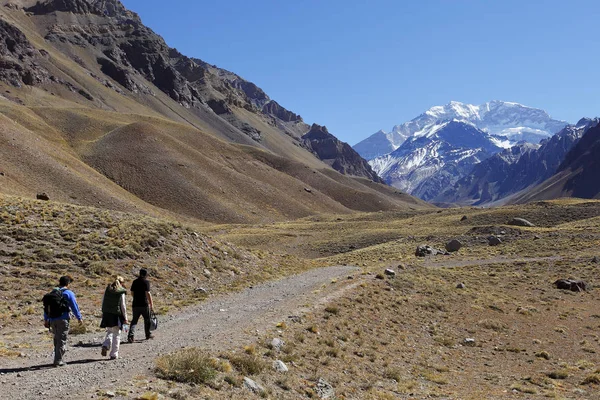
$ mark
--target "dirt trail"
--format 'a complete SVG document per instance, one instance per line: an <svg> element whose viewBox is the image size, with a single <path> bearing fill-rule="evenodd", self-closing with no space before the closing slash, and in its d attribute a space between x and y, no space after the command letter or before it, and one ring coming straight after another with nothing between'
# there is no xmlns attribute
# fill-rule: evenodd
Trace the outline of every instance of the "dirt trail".
<svg viewBox="0 0 600 400"><path fill-rule="evenodd" d="M104 336L98 333L71 337L66 359L68 365L60 368L51 368L52 354L39 354L25 359L3 360L0 369L0 399L23 399L62 398L67 392L69 398L89 398L99 389L108 390L127 389L126 383L134 377L150 373L157 355L171 352L183 347L196 346L212 350L231 349L239 350L242 346L251 342L258 332L263 333L278 321L287 320L289 315L297 315L316 305L341 294L359 284L362 279L344 279L349 275L357 275L359 268L347 266L335 266L314 270L278 281L261 284L240 292L216 297L172 315L160 318L160 326L153 340L121 345L119 360L110 361L100 356L100 344ZM339 279L338 283L332 283L332 279ZM81 345L72 346L81 341Z"/></svg>

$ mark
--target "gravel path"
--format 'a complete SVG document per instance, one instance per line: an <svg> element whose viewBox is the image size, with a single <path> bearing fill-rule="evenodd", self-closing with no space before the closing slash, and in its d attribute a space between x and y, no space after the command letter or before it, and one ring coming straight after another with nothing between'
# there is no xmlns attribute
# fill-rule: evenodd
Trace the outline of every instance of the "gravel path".
<svg viewBox="0 0 600 400"><path fill-rule="evenodd" d="M333 266L314 270L277 281L262 284L237 293L217 296L197 305L184 310L180 313L159 318L160 326L153 340L121 345L119 360L110 361L100 356L100 344L104 336L99 333L70 337L70 345L66 356L67 366L59 368L51 367L52 357L47 354L4 362L0 369L0 399L22 399L63 398L68 393L69 398L90 398L98 389L111 390L124 387L134 377L150 373L157 355L171 352L183 347L196 346L212 350L239 349L279 321L286 320L289 315L298 315L313 307L341 294L360 283L360 279L344 279L349 275L356 275L358 268L349 266ZM340 280L332 285L332 279Z"/></svg>

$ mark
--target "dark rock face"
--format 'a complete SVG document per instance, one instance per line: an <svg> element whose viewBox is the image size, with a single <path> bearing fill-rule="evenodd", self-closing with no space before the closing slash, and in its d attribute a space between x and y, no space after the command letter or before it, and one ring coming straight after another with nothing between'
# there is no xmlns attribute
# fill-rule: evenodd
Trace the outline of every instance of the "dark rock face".
<svg viewBox="0 0 600 400"><path fill-rule="evenodd" d="M597 125L600 121L596 119L582 119L575 125L568 126L552 137L541 142L539 148L529 144L522 143L501 152L475 165L470 173L459 180L450 188L433 200L439 203L451 203L480 205L505 198L522 190L540 183L549 178L556 172L568 153L578 142L587 130Z"/></svg>
<svg viewBox="0 0 600 400"><path fill-rule="evenodd" d="M47 1L40 1L35 5L26 10L35 14L46 14L58 11L67 12L71 12L77 14L91 14L102 15L112 17L123 14L127 11L120 1L116 0L51 0Z"/></svg>
<svg viewBox="0 0 600 400"><path fill-rule="evenodd" d="M274 116L285 122L302 122L302 118L298 115L280 106L276 101L272 100L266 104L262 107L262 111L267 114L273 115Z"/></svg>
<svg viewBox="0 0 600 400"><path fill-rule="evenodd" d="M14 86L19 87L23 84L32 85L46 81L48 78L48 72L36 62L40 54L32 45L21 31L14 26L5 21L0 18L0 80Z"/></svg>
<svg viewBox="0 0 600 400"><path fill-rule="evenodd" d="M600 198L600 181L598 178L600 175L600 125L598 125L588 130L576 146L568 153L563 162L558 169L558 172L565 172L570 171L571 173L564 187L564 191L572 194L570 196L584 198Z"/></svg>
<svg viewBox="0 0 600 400"><path fill-rule="evenodd" d="M371 168L367 162L363 159L348 144L337 139L336 137L329 133L326 127L313 124L309 132L305 134L302 138L305 147L314 153L322 160L329 164L336 170L344 174L365 177L379 183L384 183Z"/></svg>

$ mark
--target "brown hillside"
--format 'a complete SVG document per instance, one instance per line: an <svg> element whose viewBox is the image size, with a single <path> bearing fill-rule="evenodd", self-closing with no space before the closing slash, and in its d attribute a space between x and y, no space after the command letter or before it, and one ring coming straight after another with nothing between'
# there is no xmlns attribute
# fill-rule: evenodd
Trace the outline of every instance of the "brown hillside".
<svg viewBox="0 0 600 400"><path fill-rule="evenodd" d="M8 67L0 76L0 152L3 156L0 168L0 192L28 197L44 191L54 200L123 211L140 211L154 215L168 213L214 222L259 222L303 217L319 213L342 213L429 207L424 203L378 184L340 174L305 148L300 138L309 128L300 117L277 104L255 85L232 73L187 57L168 47L160 37L143 25L136 15L126 10L116 1L117 8L102 12L102 2L73 1L65 3L58 1L39 1L2 1L0 5L0 29L12 45L0 46L0 55ZM143 69L143 60L150 62L151 70ZM347 168L362 177L360 169Z"/></svg>

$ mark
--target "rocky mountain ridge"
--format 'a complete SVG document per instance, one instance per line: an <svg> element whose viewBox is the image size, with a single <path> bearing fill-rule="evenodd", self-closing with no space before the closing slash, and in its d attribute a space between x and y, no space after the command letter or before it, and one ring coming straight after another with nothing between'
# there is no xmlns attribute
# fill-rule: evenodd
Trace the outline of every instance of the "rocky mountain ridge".
<svg viewBox="0 0 600 400"><path fill-rule="evenodd" d="M354 149L367 158L374 171L388 183L427 201L441 201L452 196L439 197L444 192L454 186L456 182L469 173L476 164L520 141L536 143L542 138L546 138L565 126L565 122L552 119L545 111L510 102L493 101L477 106L453 101L446 105L433 107L414 119L401 125L396 125L391 132L380 131L354 146Z"/></svg>
<svg viewBox="0 0 600 400"><path fill-rule="evenodd" d="M153 85L165 93L180 105L201 117L210 111L233 128L238 130L255 142L262 143L264 136L261 129L248 118L240 116L236 109L243 109L260 118L270 125L293 138L300 147L304 144L301 138L310 128L299 115L286 109L272 99L259 87L235 74L195 58L185 56L175 49L169 47L162 38L144 25L137 14L127 10L119 0L49 0L34 2L4 2L5 7L16 8L45 20L44 38L84 67L92 71L99 67L101 74L91 73L102 83L121 94L127 92L155 96ZM23 84L34 85L50 78L60 83L69 84L49 73L34 59L41 57L27 43L25 35L19 35L19 29L2 20L1 29L16 47L0 49L0 55L8 55L10 59L2 61L6 71L0 77L6 82L14 86ZM356 176L373 177L372 171L361 168L367 163L360 162L352 168L341 168L339 172L346 173L351 170ZM346 155L357 161L360 157L346 151L337 162L328 165L348 165L351 161L344 159ZM70 88L92 101L93 97L82 88ZM83 19L87 23L76 23L65 15L70 14ZM94 53L96 59L80 56L81 50Z"/></svg>
<svg viewBox="0 0 600 400"><path fill-rule="evenodd" d="M600 172L600 120L597 118L588 123L588 128L583 135L568 152L553 175L533 188L523 192L510 201L515 204L541 200L548 200L563 197L573 197L589 199L600 199L600 181L597 176Z"/></svg>
<svg viewBox="0 0 600 400"><path fill-rule="evenodd" d="M136 14L125 9L119 1L81 0L0 0L0 107L0 191L5 194L28 197L45 192L51 200L89 206L99 206L121 211L180 216L209 222L229 222L268 221L303 217L317 213L341 213L427 207L425 203L379 183L369 166L348 146L329 135L318 140L302 137L311 130L301 116L282 107L256 85L234 73L180 53L142 23Z"/></svg>
<svg viewBox="0 0 600 400"><path fill-rule="evenodd" d="M452 120L450 121L441 121L437 124L430 125L427 130L422 130L419 135L410 136L398 149L388 155L373 159L369 163L378 174L389 184L414 195L427 201L434 198L447 187L452 185L462 176L470 171L475 164L501 150L494 137L463 121Z"/></svg>
<svg viewBox="0 0 600 400"><path fill-rule="evenodd" d="M480 205L499 201L528 188L540 183L549 178L556 172L567 154L577 143L587 130L597 125L600 120L583 118L577 124L568 126L550 138L543 141L537 146L526 143L522 143L498 153L474 166L472 171L456 182L454 186L448 189L433 199L434 202L442 204Z"/></svg>

